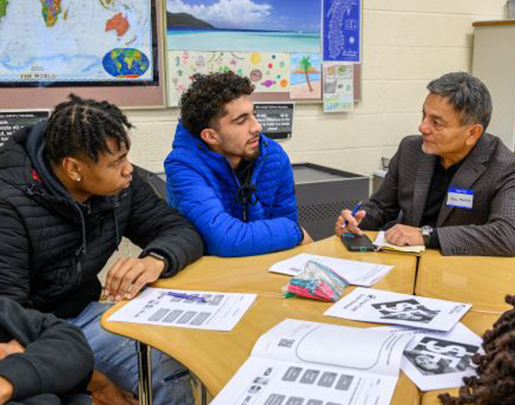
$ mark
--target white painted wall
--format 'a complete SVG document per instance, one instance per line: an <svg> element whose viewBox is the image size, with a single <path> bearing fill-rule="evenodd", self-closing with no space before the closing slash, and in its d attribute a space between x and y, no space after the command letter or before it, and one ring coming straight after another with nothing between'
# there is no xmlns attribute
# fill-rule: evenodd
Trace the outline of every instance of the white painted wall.
<svg viewBox="0 0 515 405"><path fill-rule="evenodd" d="M472 21L505 18L505 0L364 0L364 14L362 84L362 101L357 104L354 113L325 115L321 105L298 105L294 125L294 133L292 139L282 143L293 162L312 162L369 176L381 166L380 157L393 155L400 140L406 135L416 133L422 104L426 94L425 86L430 80L450 71L471 71L473 35ZM133 144L131 155L133 162L152 171L163 171L162 162L169 152L178 116L178 109L128 112L129 118L138 127L133 133Z"/></svg>

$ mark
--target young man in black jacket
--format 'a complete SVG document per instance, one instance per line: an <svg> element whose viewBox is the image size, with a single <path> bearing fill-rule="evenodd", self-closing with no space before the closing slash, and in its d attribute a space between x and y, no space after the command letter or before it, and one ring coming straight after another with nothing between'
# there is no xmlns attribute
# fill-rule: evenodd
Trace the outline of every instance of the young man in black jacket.
<svg viewBox="0 0 515 405"><path fill-rule="evenodd" d="M91 398L85 391L94 366L93 354L84 336L78 328L49 314L43 314L37 311L25 309L15 302L7 298L0 297L0 404L51 405L65 404L70 405L91 405Z"/></svg>
<svg viewBox="0 0 515 405"><path fill-rule="evenodd" d="M132 126L122 112L113 104L84 99L71 95L69 100L58 105L48 120L14 134L0 150L0 295L10 297L25 306L52 313L81 327L95 353L96 367L123 388L137 395L137 359L134 342L103 331L97 322L109 305L97 302L101 293L101 286L97 276L124 236L142 248L144 252L137 258L122 258L108 270L105 288L108 297L114 301L133 298L146 284L156 281L160 277L170 277L201 256L203 248L201 239L194 227L176 211L157 197L152 189L134 172L128 157L130 142L128 131ZM181 404L193 403L188 372L177 362L159 353L153 356L154 403Z"/></svg>

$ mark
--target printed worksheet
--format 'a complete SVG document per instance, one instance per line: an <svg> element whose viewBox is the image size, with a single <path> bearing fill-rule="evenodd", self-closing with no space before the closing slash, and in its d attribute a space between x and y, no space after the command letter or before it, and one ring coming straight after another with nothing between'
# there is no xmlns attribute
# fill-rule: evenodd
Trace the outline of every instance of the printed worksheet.
<svg viewBox="0 0 515 405"><path fill-rule="evenodd" d="M476 366L472 361L472 357L477 353L485 353L481 347L482 339L460 322L449 332L441 332L401 327L381 327L376 329L396 333L412 332L414 336L404 351L401 368L420 390L425 391L457 387L463 385L463 378L476 375Z"/></svg>
<svg viewBox="0 0 515 405"><path fill-rule="evenodd" d="M376 283L393 269L393 266L365 262L361 262L335 258L331 257L301 253L286 260L273 264L268 271L294 276L303 270L305 265L309 261L313 261L324 265L332 270L349 284L352 285L368 287Z"/></svg>
<svg viewBox="0 0 515 405"><path fill-rule="evenodd" d="M409 326L417 328L444 331L449 331L455 326L463 315L471 308L471 304L453 302L373 289L367 289L358 287L328 309L324 314L329 316L360 321L393 324Z"/></svg>
<svg viewBox="0 0 515 405"><path fill-rule="evenodd" d="M397 382L403 350L413 335L409 333L388 333L374 329L363 329L320 323L287 319L276 326L260 337L254 347L250 357L213 401L211 405L323 405L385 405L389 404Z"/></svg>
<svg viewBox="0 0 515 405"><path fill-rule="evenodd" d="M114 321L198 329L226 331L231 331L256 299L256 294L222 293L217 292L195 291L171 290L159 288L147 288L145 291L111 316L108 320Z"/></svg>

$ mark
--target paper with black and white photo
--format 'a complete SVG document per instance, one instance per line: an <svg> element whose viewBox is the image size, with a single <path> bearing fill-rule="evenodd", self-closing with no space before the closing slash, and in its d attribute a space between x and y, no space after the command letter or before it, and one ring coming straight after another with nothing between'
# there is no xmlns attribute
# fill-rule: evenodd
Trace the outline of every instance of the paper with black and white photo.
<svg viewBox="0 0 515 405"><path fill-rule="evenodd" d="M354 261L324 256L302 253L287 259L276 263L271 266L268 271L294 276L301 272L308 261L313 261L325 265L335 272L338 276L344 279L348 284L352 285L368 287L376 283L393 269L393 266L388 265L364 262Z"/></svg>
<svg viewBox="0 0 515 405"><path fill-rule="evenodd" d="M256 299L256 294L222 293L216 292L172 290L157 288L147 288L138 296L112 315L108 321L114 321L198 329L229 331L236 325ZM180 295L190 296L195 299L181 298ZM177 294L178 296L172 296L168 293Z"/></svg>
<svg viewBox="0 0 515 405"><path fill-rule="evenodd" d="M249 358L211 404L216 405L229 404L240 405L291 404L316 405L320 404L385 405L389 404L397 382L403 351L413 334L393 334L371 329L362 329L312 322L287 319L270 330L259 338Z"/></svg>
<svg viewBox="0 0 515 405"><path fill-rule="evenodd" d="M360 321L402 325L425 329L431 329L441 331L448 331L453 328L465 313L471 308L471 304L453 302L374 289L369 289L358 287L328 309L324 314L329 316Z"/></svg>
<svg viewBox="0 0 515 405"><path fill-rule="evenodd" d="M460 322L450 332L441 332L401 327L381 327L376 329L396 333L413 332L414 336L404 351L401 368L420 390L425 391L451 388L463 385L463 378L476 375L476 365L471 361L475 353L484 353L481 347L482 339Z"/></svg>

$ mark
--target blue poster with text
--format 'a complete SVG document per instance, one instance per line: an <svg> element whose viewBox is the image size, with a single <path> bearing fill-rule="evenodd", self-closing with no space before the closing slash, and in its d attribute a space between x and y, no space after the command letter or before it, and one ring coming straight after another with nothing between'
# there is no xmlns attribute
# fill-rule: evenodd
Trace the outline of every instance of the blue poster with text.
<svg viewBox="0 0 515 405"><path fill-rule="evenodd" d="M361 63L361 27L362 19L361 0L323 0L323 13L322 17L323 35L323 61Z"/></svg>

